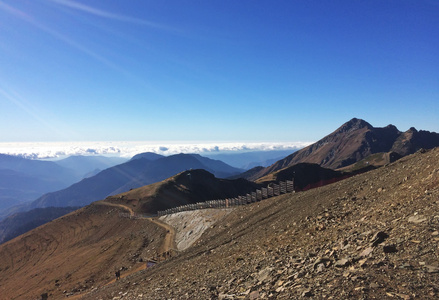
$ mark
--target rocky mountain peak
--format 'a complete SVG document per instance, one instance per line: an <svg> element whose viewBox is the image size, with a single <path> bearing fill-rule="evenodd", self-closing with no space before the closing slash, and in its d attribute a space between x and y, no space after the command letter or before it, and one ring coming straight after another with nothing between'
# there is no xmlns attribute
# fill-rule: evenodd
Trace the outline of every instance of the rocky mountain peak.
<svg viewBox="0 0 439 300"><path fill-rule="evenodd" d="M174 181L178 183L199 182L204 181L208 179L211 180L215 180L215 176L209 172L203 169L192 169L185 171L178 174L173 177Z"/></svg>
<svg viewBox="0 0 439 300"><path fill-rule="evenodd" d="M337 131L340 132L349 132L357 130L364 128L371 129L373 128L373 126L367 122L361 119L354 118L352 119L341 126Z"/></svg>
<svg viewBox="0 0 439 300"><path fill-rule="evenodd" d="M394 125L392 124L390 124L388 125L384 128L390 131L392 131L399 132L398 128Z"/></svg>
<svg viewBox="0 0 439 300"><path fill-rule="evenodd" d="M439 146L439 134L424 131L413 128L404 133L400 132L396 126L390 124L385 127L374 127L366 121L356 118L352 118L330 134L318 141L296 152L266 168L259 171L246 178L255 180L275 171L303 162L314 163L326 168L337 169L349 166L371 155L381 153L396 152L398 155L403 156L414 153L421 148L430 149ZM386 153L386 157L390 157Z"/></svg>

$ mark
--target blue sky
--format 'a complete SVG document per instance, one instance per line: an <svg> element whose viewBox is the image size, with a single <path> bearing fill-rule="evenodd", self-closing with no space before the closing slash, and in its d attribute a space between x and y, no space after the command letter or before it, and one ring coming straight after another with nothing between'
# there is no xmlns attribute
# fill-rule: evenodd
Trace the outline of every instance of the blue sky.
<svg viewBox="0 0 439 300"><path fill-rule="evenodd" d="M137 141L276 142L317 141L353 117L362 118L378 128L392 123L404 132L410 127L439 132L439 2L414 0L364 1L189 1L105 0L85 1L63 0L0 0L0 142Z"/></svg>

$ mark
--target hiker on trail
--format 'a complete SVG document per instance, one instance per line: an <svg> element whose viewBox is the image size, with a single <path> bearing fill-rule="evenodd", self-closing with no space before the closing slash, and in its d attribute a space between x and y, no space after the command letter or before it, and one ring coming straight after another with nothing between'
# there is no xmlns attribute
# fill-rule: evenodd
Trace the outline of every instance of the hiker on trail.
<svg viewBox="0 0 439 300"><path fill-rule="evenodd" d="M119 270L115 272L116 280L119 280L120 278L120 270Z"/></svg>

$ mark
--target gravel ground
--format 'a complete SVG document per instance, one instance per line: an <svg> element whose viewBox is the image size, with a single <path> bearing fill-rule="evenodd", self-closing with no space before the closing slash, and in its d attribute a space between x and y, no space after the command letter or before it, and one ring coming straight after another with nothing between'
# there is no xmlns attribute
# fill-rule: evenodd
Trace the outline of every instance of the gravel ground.
<svg viewBox="0 0 439 300"><path fill-rule="evenodd" d="M250 205L235 208L209 226L194 244L176 256L147 270L136 273L112 285L104 287L86 295L84 299L294 299L302 298L313 299L438 299L439 292L439 148L406 157L382 168L333 184L301 193L283 195ZM181 220L181 224L188 226L190 222ZM182 236L187 236L191 229L187 230Z"/></svg>

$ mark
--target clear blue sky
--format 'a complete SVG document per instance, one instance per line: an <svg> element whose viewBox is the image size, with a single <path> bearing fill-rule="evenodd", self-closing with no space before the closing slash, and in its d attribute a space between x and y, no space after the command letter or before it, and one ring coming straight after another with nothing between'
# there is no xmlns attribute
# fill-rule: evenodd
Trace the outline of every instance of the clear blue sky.
<svg viewBox="0 0 439 300"><path fill-rule="evenodd" d="M291 1L215 1L103 0L87 1L65 0L0 0L0 142L77 141L316 141L353 117L363 118L377 128L392 123L404 132L410 127L439 132L439 1L404 0L374 1Z"/></svg>

